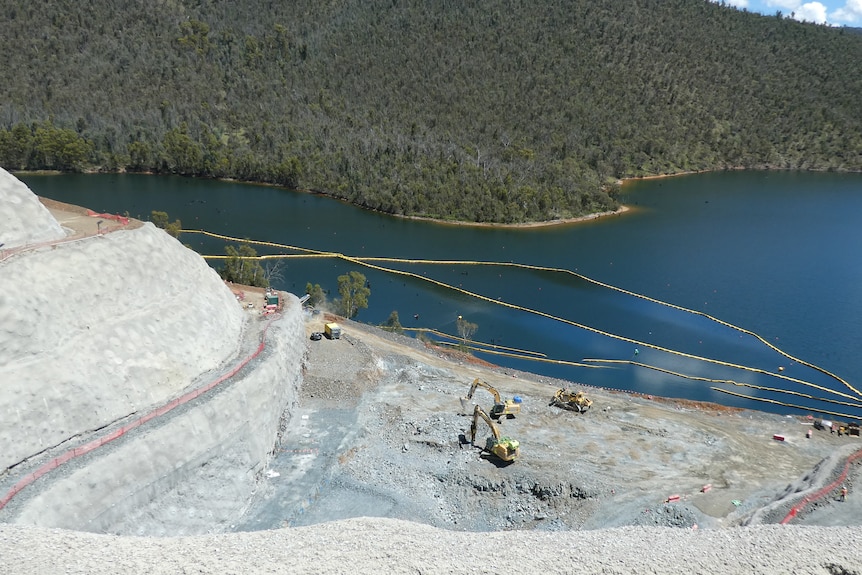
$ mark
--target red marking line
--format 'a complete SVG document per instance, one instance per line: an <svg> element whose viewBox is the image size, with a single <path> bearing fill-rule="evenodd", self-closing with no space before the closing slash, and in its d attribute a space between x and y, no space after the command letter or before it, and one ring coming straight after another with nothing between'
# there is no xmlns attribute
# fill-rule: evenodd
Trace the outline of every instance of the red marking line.
<svg viewBox="0 0 862 575"><path fill-rule="evenodd" d="M17 482L0 501L0 511L4 508L19 492L49 472L72 459L86 454L108 443L117 439L157 417L164 415L177 407L195 399L235 375L253 359L257 357L265 347L266 335L271 322L264 329L259 346L254 352L236 364L232 370L210 383L187 393L148 413L127 425L123 426L104 437L96 439L82 446L74 448L50 460Z"/></svg>
<svg viewBox="0 0 862 575"><path fill-rule="evenodd" d="M845 481L851 464L862 456L862 450L859 450L848 457L842 472L836 480L821 489L811 496L807 496L799 503L793 507L780 523L782 525L786 524L790 521L810 503L819 500L837 488L837 486Z"/></svg>

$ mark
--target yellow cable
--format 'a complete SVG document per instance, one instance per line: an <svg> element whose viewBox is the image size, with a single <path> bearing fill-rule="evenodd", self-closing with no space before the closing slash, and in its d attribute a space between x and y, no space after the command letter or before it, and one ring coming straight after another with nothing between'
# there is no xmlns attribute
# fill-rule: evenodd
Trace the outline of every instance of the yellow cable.
<svg viewBox="0 0 862 575"><path fill-rule="evenodd" d="M776 393L781 393L829 403L862 409L862 404L842 401L815 396L795 391L763 386L726 379L716 379L686 374L660 367L629 360L604 360L586 359L583 361L592 362L617 363L627 363L632 365L691 380L745 387ZM848 399L856 399L852 396L826 388L826 391L830 391ZM816 388L821 389L819 386L812 386ZM800 382L805 384L808 382Z"/></svg>
<svg viewBox="0 0 862 575"><path fill-rule="evenodd" d="M747 371L763 374L813 388L849 399L856 399L856 397L822 386L796 378L793 378L782 374L778 374L757 368L747 368ZM685 377L702 381L721 383L734 383L733 380L720 380L694 376L689 376L653 366L629 360L599 359L585 359L582 361L589 362L622 363L629 363L634 365Z"/></svg>
<svg viewBox="0 0 862 575"><path fill-rule="evenodd" d="M460 346L464 348L489 354L510 357L518 359L532 361L577 367L584 367L594 369L602 369L602 366L586 364L564 360L560 360L524 355L508 352L491 350L470 346L463 346L460 344L452 342L441 341L437 344L451 346Z"/></svg>
<svg viewBox="0 0 862 575"><path fill-rule="evenodd" d="M527 355L535 355L541 357L548 357L544 353L503 346L465 339L430 328L401 328L406 331L418 331L430 333L443 337L447 337L452 339L477 345L485 348L500 349Z"/></svg>
<svg viewBox="0 0 862 575"><path fill-rule="evenodd" d="M842 413L825 410L819 410L775 400L747 395L714 387L710 387L715 391L739 397L753 401L757 401L779 405L804 411L813 411L819 413L826 414L849 419L856 419L858 417Z"/></svg>
<svg viewBox="0 0 862 575"><path fill-rule="evenodd" d="M197 233L221 239L305 252L307 257L331 257L387 273L392 273L417 279L484 301L512 309L522 311L574 326L590 332L621 341L687 358L757 373L776 375L764 370L705 357L667 348L608 332L543 312L483 295L411 272L376 265L370 262L381 262L434 265L478 265L512 267L529 270L568 274L596 285L674 309L701 316L724 326L749 335L790 360L818 371L843 384L859 396L862 394L842 378L822 368L788 354L752 331L736 326L705 313L669 303L598 281L570 270L510 262L494 262L451 260L422 260L395 258L369 257L354 257L334 252L326 252L282 244L237 238L200 230L183 230L184 233ZM786 379L841 395L839 392L800 380L780 376ZM272 255L246 259L263 259L297 257L292 255ZM210 259L226 259L230 256L203 256Z"/></svg>

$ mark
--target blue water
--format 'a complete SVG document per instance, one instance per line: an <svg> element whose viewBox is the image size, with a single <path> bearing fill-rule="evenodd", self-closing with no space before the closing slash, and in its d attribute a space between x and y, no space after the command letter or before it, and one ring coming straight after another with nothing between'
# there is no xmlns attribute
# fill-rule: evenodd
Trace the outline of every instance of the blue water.
<svg viewBox="0 0 862 575"><path fill-rule="evenodd" d="M266 187L212 181L130 175L23 176L36 194L105 211L146 218L151 210L162 210L183 221L183 227L358 256L381 256L418 259L513 262L571 270L604 283L706 314L756 333L785 352L834 373L856 388L862 388L862 288L862 179L861 175L769 172L727 172L627 183L622 192L630 213L582 224L533 229L495 229L416 222L364 211L327 198ZM495 266L380 264L430 277L496 300L530 308L591 329L497 305L415 279L381 272L338 260L287 260L276 287L302 295L307 282L318 283L337 296L336 276L356 268L366 275L372 288L369 308L361 311L356 320L381 324L396 309L406 327L432 328L454 335L457 315L479 325L475 340L544 353L549 359L581 362L585 359L633 361L686 375L793 391L815 397L698 381L631 364L590 363L604 368L574 367L478 353L494 363L593 385L786 413L838 414L862 418L862 397L831 377L780 355L753 337L697 315L621 293L566 274ZM180 239L203 254L224 254L224 242L187 234ZM799 409L727 395L710 387L797 405ZM759 374L698 359L709 358L765 371ZM808 386L805 382L850 395L845 397ZM698 358L669 353L651 346L675 350ZM777 374L799 379L803 384L779 379ZM851 405L824 402L823 397ZM278 250L258 248L260 254Z"/></svg>

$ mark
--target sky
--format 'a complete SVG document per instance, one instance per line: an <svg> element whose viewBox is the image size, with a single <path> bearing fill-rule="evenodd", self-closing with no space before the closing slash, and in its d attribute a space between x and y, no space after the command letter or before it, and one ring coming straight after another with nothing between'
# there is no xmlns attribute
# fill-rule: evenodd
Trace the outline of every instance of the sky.
<svg viewBox="0 0 862 575"><path fill-rule="evenodd" d="M862 27L862 0L817 0L813 1L797 0L724 0L725 4L739 8L744 8L751 12L755 12L768 15L773 15L780 10L785 17L791 17L798 20L838 26L845 26ZM712 0L718 2L722 0Z"/></svg>

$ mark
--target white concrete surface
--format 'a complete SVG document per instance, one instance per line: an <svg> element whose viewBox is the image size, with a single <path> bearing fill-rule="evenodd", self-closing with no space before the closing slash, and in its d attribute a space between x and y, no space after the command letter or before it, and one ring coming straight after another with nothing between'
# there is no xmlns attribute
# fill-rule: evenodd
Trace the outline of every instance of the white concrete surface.
<svg viewBox="0 0 862 575"><path fill-rule="evenodd" d="M231 292L199 256L150 223L136 230L117 232L19 254L0 263L0 383L0 444L8 446L0 451L0 470L86 430L95 429L129 414L143 411L176 395L198 375L218 366L237 352L244 318Z"/></svg>
<svg viewBox="0 0 862 575"><path fill-rule="evenodd" d="M10 485L21 461L57 456L95 431L118 421L130 421L216 377L216 372L239 359L244 336L256 338L260 317L244 311L214 270L198 255L149 222L139 228L28 249L0 261L0 480ZM210 401L201 401L159 423L54 472L15 498L16 511L5 510L4 520L88 530L114 530L135 508L152 510L152 502L181 486L203 466L238 471L220 473L225 497L239 505L250 496L254 478L275 442L280 418L295 396L304 344L301 310L297 298L287 297L285 317L272 327L269 350L250 374L224 388ZM65 236L58 224L32 193L4 171L0 175L0 220L4 237L21 245Z"/></svg>
<svg viewBox="0 0 862 575"><path fill-rule="evenodd" d="M0 245L0 249L6 249L63 238L65 234L62 228L25 184L0 167Z"/></svg>
<svg viewBox="0 0 862 575"><path fill-rule="evenodd" d="M205 401L197 401L178 415L167 415L164 423L149 427L114 446L89 456L86 466L71 465L73 471L51 482L35 497L26 501L15 519L16 523L120 534L157 535L198 534L228 529L247 503L255 487L256 475L262 471L275 440L280 418L285 408L294 404L301 375L299 359L304 346L303 327L298 300L290 296L283 318L272 324L267 339L267 350L246 375L226 382ZM182 499L181 505L172 505L176 499Z"/></svg>

